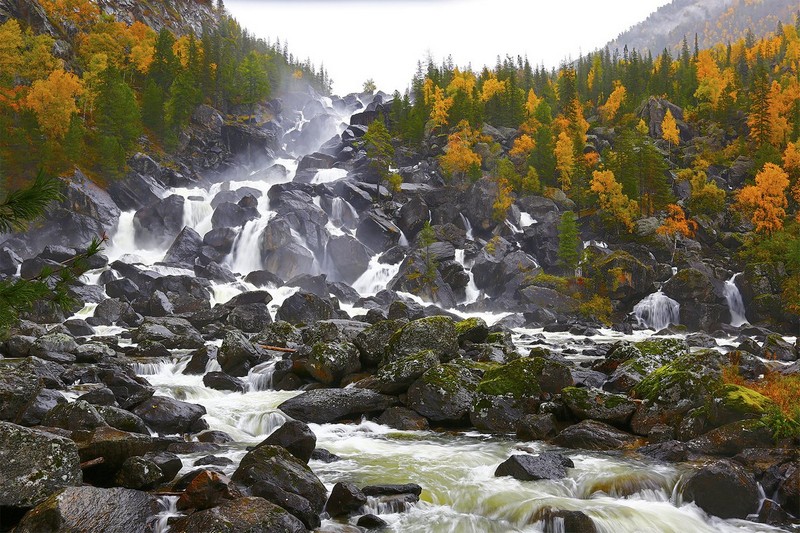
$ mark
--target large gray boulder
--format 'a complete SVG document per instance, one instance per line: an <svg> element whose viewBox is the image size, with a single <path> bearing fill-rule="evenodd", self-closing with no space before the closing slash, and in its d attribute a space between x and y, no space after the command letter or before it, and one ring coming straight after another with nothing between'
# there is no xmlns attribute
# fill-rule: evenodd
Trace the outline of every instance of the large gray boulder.
<svg viewBox="0 0 800 533"><path fill-rule="evenodd" d="M177 533L193 533L201 531L206 531L218 533L237 533L245 531L253 533L305 533L307 530L302 522L280 507L260 497L245 497L226 502L220 506L194 513L175 522L171 527L170 531Z"/></svg>
<svg viewBox="0 0 800 533"><path fill-rule="evenodd" d="M72 440L42 431L26 428L5 422L0 422L0 462L3 466L0 470L0 507L15 507L19 508L34 507L46 499L53 493L66 487L80 485L83 480L77 446Z"/></svg>
<svg viewBox="0 0 800 533"><path fill-rule="evenodd" d="M278 408L292 418L306 422L322 424L348 418L359 417L364 414L381 412L397 403L395 399L370 390L354 388L344 389L318 389L309 391L294 397L280 404Z"/></svg>

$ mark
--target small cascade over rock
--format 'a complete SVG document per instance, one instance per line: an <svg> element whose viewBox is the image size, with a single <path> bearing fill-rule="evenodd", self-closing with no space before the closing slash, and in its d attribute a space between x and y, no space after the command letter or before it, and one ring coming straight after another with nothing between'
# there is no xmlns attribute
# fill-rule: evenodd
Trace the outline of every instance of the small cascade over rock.
<svg viewBox="0 0 800 533"><path fill-rule="evenodd" d="M672 324L680 324L680 304L667 296L660 290L649 295L634 306L633 313L640 325L658 331Z"/></svg>
<svg viewBox="0 0 800 533"><path fill-rule="evenodd" d="M742 296L735 282L736 277L740 275L740 273L735 273L730 279L725 282L724 289L724 294L730 311L731 319L730 324L736 328L748 323L746 316L746 312Z"/></svg>

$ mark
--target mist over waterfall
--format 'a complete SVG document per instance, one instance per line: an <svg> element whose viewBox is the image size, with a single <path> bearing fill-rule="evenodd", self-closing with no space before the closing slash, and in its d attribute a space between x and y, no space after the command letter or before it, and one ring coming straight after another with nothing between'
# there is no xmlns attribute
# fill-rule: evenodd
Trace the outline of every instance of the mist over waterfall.
<svg viewBox="0 0 800 533"><path fill-rule="evenodd" d="M731 319L731 325L735 327L739 327L747 323L746 312L745 307L741 293L735 282L736 278L742 273L735 273L730 279L725 282L724 289L724 294L730 311Z"/></svg>
<svg viewBox="0 0 800 533"><path fill-rule="evenodd" d="M680 324L680 304L667 296L662 291L658 291L649 295L634 306L633 313L640 325L656 331L660 331L672 324Z"/></svg>

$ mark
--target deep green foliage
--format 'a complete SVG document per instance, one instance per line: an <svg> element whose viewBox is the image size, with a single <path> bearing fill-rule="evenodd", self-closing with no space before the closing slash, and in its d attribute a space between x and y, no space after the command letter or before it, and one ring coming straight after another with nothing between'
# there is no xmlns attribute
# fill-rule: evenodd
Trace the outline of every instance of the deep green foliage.
<svg viewBox="0 0 800 533"><path fill-rule="evenodd" d="M134 145L138 136L142 133L140 112L132 89L123 79L119 70L110 65L101 75L99 93L96 104L97 145L100 158L100 165L103 170L112 174L116 174L124 168L127 153Z"/></svg>
<svg viewBox="0 0 800 533"><path fill-rule="evenodd" d="M577 220L575 213L571 211L566 211L562 214L558 228L559 234L559 242L558 257L570 274L574 274L580 259L580 254L579 249L581 245Z"/></svg>
<svg viewBox="0 0 800 533"><path fill-rule="evenodd" d="M364 136L365 146L370 169L378 175L379 179L379 186L389 182L392 175L390 168L393 163L395 155L395 150L392 144L390 135L382 116L380 116L370 124L367 131Z"/></svg>

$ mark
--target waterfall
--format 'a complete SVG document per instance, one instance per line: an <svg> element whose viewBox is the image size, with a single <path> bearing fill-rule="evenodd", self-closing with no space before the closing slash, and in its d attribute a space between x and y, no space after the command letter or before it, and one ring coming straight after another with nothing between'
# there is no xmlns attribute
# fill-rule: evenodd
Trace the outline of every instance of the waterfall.
<svg viewBox="0 0 800 533"><path fill-rule="evenodd" d="M532 217L529 213L525 212L520 212L520 227L524 229L524 228L538 223L538 221Z"/></svg>
<svg viewBox="0 0 800 533"><path fill-rule="evenodd" d="M462 212L460 216L466 232L466 238L469 240L474 240L473 228L467 217L466 218Z"/></svg>
<svg viewBox="0 0 800 533"><path fill-rule="evenodd" d="M330 221L336 228L353 229L357 226L358 218L358 213L349 202L340 197L334 197L331 201L331 206Z"/></svg>
<svg viewBox="0 0 800 533"><path fill-rule="evenodd" d="M656 331L658 331L672 324L679 324L680 312L680 304L667 296L660 290L649 295L634 306L633 313L640 325Z"/></svg>
<svg viewBox="0 0 800 533"><path fill-rule="evenodd" d="M725 282L724 289L724 295L727 301L731 316L731 320L730 324L735 327L739 327L747 323L748 323L745 313L746 312L741 293L735 283L735 278L741 274L736 272L730 279Z"/></svg>
<svg viewBox="0 0 800 533"><path fill-rule="evenodd" d="M336 168L332 168L328 169L319 169L311 181L311 184L321 184L334 182L347 176L347 170Z"/></svg>
<svg viewBox="0 0 800 533"><path fill-rule="evenodd" d="M465 289L465 299L463 304L470 304L476 302L480 296L480 292L474 280L474 276L472 272L472 263L468 265L465 259L465 249L455 249L455 260L460 263L469 277L469 281L467 286Z"/></svg>
<svg viewBox="0 0 800 533"><path fill-rule="evenodd" d="M263 216L257 219L246 222L235 238L232 249L225 261L232 271L241 274L246 274L263 268L263 264L261 255L260 236L272 217L270 216Z"/></svg>
<svg viewBox="0 0 800 533"><path fill-rule="evenodd" d="M381 254L376 254L370 261L368 268L352 285L355 290L361 295L365 297L375 295L380 291L387 288L388 283L398 272L400 267L400 263L392 265L381 264L378 259Z"/></svg>

